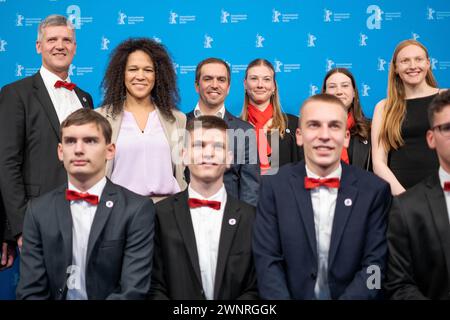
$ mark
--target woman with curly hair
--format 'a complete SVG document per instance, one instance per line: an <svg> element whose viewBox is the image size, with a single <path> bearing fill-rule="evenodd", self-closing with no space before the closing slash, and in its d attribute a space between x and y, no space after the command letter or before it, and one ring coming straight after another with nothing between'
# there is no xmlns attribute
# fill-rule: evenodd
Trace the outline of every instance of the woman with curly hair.
<svg viewBox="0 0 450 320"><path fill-rule="evenodd" d="M104 98L103 105L98 111L107 118L111 125L113 130L112 142L116 144L116 157L108 163L106 169L106 174L113 182L144 196L150 196L153 200L158 201L185 188L186 184L183 173L184 168L180 159L174 159L183 143L186 118L184 114L177 110L179 96L176 84L176 77L172 62L165 48L160 44L150 39L144 38L132 38L121 43L112 53L102 84L104 91Z"/></svg>
<svg viewBox="0 0 450 320"><path fill-rule="evenodd" d="M387 96L376 105L372 122L372 152L374 173L390 183L392 194L398 195L419 182L436 170L439 166L436 152L428 148L426 140L426 133L429 128L427 112L430 103L440 90L432 73L428 52L425 46L416 40L406 40L399 43L394 51L389 70Z"/></svg>
<svg viewBox="0 0 450 320"><path fill-rule="evenodd" d="M354 165L369 171L371 167L370 128L370 121L364 115L360 103L358 91L354 77L348 69L344 68L334 68L327 73L323 81L322 89L322 93L332 94L341 100L347 109L348 114L347 123L347 128L350 132L351 137L348 148L343 148L341 156L341 160L349 164Z"/></svg>

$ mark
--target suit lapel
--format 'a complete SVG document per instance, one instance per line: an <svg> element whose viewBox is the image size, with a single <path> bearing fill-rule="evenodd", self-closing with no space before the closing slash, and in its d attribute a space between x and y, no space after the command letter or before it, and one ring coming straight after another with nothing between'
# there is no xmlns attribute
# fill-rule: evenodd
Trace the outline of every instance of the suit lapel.
<svg viewBox="0 0 450 320"><path fill-rule="evenodd" d="M353 185L357 180L349 166L342 164L341 184L338 192L333 222L329 253L329 269L330 269L336 254L345 229L345 227L352 211L352 209L357 197L358 189Z"/></svg>
<svg viewBox="0 0 450 320"><path fill-rule="evenodd" d="M295 199L297 203L301 219L303 222L306 232L307 237L312 251L317 261L317 247L315 231L314 214L311 198L310 191L305 189L304 184L304 179L306 175L305 162L303 161L294 166L294 175L290 178L290 182Z"/></svg>
<svg viewBox="0 0 450 320"><path fill-rule="evenodd" d="M90 104L89 105L89 100L85 92L84 92L80 89L77 87L75 87L74 90L77 96L83 107L84 108L92 108Z"/></svg>
<svg viewBox="0 0 450 320"><path fill-rule="evenodd" d="M450 274L450 231L449 218L446 205L444 194L442 189L440 185L440 180L437 173L429 178L427 182L427 188L426 195L428 202L438 233L445 258L447 269L448 274Z"/></svg>
<svg viewBox="0 0 450 320"><path fill-rule="evenodd" d="M116 187L108 179L101 196L100 201L97 206L97 208L90 232L86 257L86 266L88 266L92 253L97 241L105 226L111 213L114 209L117 198L117 194ZM107 201L111 201L113 205L106 206Z"/></svg>
<svg viewBox="0 0 450 320"><path fill-rule="evenodd" d="M52 102L49 94L46 88L42 78L39 72L34 75L33 80L33 84L35 91L35 93L46 114L53 129L59 141L60 123L54 106Z"/></svg>
<svg viewBox="0 0 450 320"><path fill-rule="evenodd" d="M174 213L176 221L188 254L189 258L194 270L198 283L202 286L201 276L199 262L198 253L196 245L196 241L191 217L190 212L188 205L188 189L180 193L175 196L174 201Z"/></svg>
<svg viewBox="0 0 450 320"><path fill-rule="evenodd" d="M227 261L234 237L238 229L241 214L239 205L237 201L228 195L226 205L224 211L221 229L219 244L217 263L214 288L214 299L218 299L218 295L220 291ZM234 224L230 224L229 221L233 219L237 222Z"/></svg>
<svg viewBox="0 0 450 320"><path fill-rule="evenodd" d="M55 209L58 221L59 226L63 240L64 252L62 253L65 259L65 265L69 267L72 263L72 229L73 225L70 207L70 201L65 199L65 189L68 187L65 185L59 188L57 192L55 204Z"/></svg>

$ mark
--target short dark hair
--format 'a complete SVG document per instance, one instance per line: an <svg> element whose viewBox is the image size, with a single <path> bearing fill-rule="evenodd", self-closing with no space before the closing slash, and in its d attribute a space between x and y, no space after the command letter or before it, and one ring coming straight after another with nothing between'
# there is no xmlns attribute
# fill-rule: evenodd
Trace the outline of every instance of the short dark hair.
<svg viewBox="0 0 450 320"><path fill-rule="evenodd" d="M61 123L60 130L60 136L62 140L62 136L63 129L72 126L79 126L92 123L96 124L103 134L104 137L107 144L111 143L112 137L112 129L110 124L107 119L97 112L91 109L85 108L81 108L72 113Z"/></svg>
<svg viewBox="0 0 450 320"><path fill-rule="evenodd" d="M208 58L203 60L197 65L195 75L195 83L198 84L200 79L201 73L201 69L204 65L209 64L216 63L224 65L226 67L227 73L228 83L232 82L231 81L231 77L230 66L223 60L218 58L212 57Z"/></svg>
<svg viewBox="0 0 450 320"><path fill-rule="evenodd" d="M216 129L220 130L225 131L229 128L228 127L227 123L221 118L216 116L207 115L203 115L205 116L199 116L198 118L194 118L189 120L186 126L186 129L190 134L195 128L200 127L204 129Z"/></svg>
<svg viewBox="0 0 450 320"><path fill-rule="evenodd" d="M434 123L434 118L435 114L441 112L445 107L450 106L450 90L447 90L440 92L432 101L429 106L428 111L428 118L430 126L431 127L433 127Z"/></svg>

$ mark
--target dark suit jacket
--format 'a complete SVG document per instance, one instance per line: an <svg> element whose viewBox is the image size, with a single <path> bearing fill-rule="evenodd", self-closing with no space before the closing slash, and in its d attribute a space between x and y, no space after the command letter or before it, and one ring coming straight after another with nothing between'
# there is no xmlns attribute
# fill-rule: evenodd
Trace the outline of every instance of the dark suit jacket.
<svg viewBox="0 0 450 320"><path fill-rule="evenodd" d="M392 208L389 215L389 224L387 236L389 253L388 257L387 276L385 288L391 299L450 299L450 224L443 191L440 185L439 177L436 173L394 199Z"/></svg>
<svg viewBox="0 0 450 320"><path fill-rule="evenodd" d="M148 294L150 289L153 254L154 219L154 207L151 200L112 183L108 180L100 199L90 233L87 251L85 279L88 299L144 299ZM36 199L30 200L25 217L20 269L20 279L17 290L17 299L65 299L67 291L68 268L72 263L72 220L69 201L65 199L66 184ZM113 207L105 205L109 201L113 202Z"/></svg>
<svg viewBox="0 0 450 320"><path fill-rule="evenodd" d="M205 300L204 296L194 231L188 204L188 191L186 190L170 197L156 204L155 239L155 252L151 296L154 299L197 300ZM254 220L255 208L228 195L224 214L220 238L214 292L214 298L219 300L252 299L257 299L256 278L251 248L252 224ZM236 219L236 224L231 226L228 222L232 218Z"/></svg>
<svg viewBox="0 0 450 320"><path fill-rule="evenodd" d="M0 187L8 219L11 226L12 234L17 237L22 231L23 221L27 202L29 199L37 197L53 189L67 181L67 176L62 163L57 158L57 145L60 141L59 135L60 125L56 112L39 72L34 75L23 79L3 87L0 93ZM92 108L93 104L91 96L77 87L75 90L83 107Z"/></svg>
<svg viewBox="0 0 450 320"><path fill-rule="evenodd" d="M235 137L233 147L234 161L230 168L224 173L224 183L228 194L251 205L256 206L258 200L258 196L260 177L260 171L257 153L256 137L252 125L234 116L226 110L224 119L230 129L236 130L240 129L247 133L247 129L250 134L245 140L245 143L241 140ZM187 116L188 120L195 118L192 110ZM186 169L186 178L189 182L189 173Z"/></svg>
<svg viewBox="0 0 450 320"><path fill-rule="evenodd" d="M254 229L253 246L260 296L265 299L315 299L314 288L317 278L318 264L314 217L310 192L304 188L304 179L306 175L305 163L286 164L276 176L263 176ZM376 264L384 275L387 247L385 234L387 226L386 220L391 201L390 189L388 184L372 174L355 167L342 164L341 185L338 192L330 245L328 263L328 281L331 297L335 299L370 299L379 297L380 290L368 289L366 282L370 274L367 268Z"/></svg>

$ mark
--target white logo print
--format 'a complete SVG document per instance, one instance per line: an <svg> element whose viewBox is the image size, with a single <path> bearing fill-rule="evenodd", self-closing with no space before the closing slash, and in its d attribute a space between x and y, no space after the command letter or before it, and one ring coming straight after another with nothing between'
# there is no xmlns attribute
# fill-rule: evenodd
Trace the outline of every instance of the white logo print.
<svg viewBox="0 0 450 320"><path fill-rule="evenodd" d="M212 47L211 43L215 40L212 37L206 34L205 33L204 40L204 48L212 48Z"/></svg>
<svg viewBox="0 0 450 320"><path fill-rule="evenodd" d="M101 50L109 50L109 47L108 46L110 42L110 40L104 36L102 36L101 43Z"/></svg>
<svg viewBox="0 0 450 320"><path fill-rule="evenodd" d="M362 86L362 96L369 96L368 90L369 91L371 89L369 85L368 87L368 85L363 83Z"/></svg>
<svg viewBox="0 0 450 320"><path fill-rule="evenodd" d="M372 14L367 18L366 25L369 30L377 29L381 29L381 25L382 17L383 12L379 6L375 5L369 5L366 11L367 14Z"/></svg>
<svg viewBox="0 0 450 320"><path fill-rule="evenodd" d="M359 44L361 46L367 46L367 42L365 41L369 38L368 37L366 34L360 33L360 37Z"/></svg>
<svg viewBox="0 0 450 320"><path fill-rule="evenodd" d="M324 10L324 22L331 22L331 18L332 14L333 14L331 10L325 9Z"/></svg>
<svg viewBox="0 0 450 320"><path fill-rule="evenodd" d="M433 8L429 7L427 7L427 20L434 20L434 16L435 10Z"/></svg>
<svg viewBox="0 0 450 320"><path fill-rule="evenodd" d="M385 67L384 67L387 62L385 62L387 61L381 58L378 58L378 66L377 70L380 71L385 71Z"/></svg>
<svg viewBox="0 0 450 320"><path fill-rule="evenodd" d="M5 52L6 50L5 46L7 45L7 41L6 41L2 39L0 39L0 52Z"/></svg>
<svg viewBox="0 0 450 320"><path fill-rule="evenodd" d="M420 38L420 35L416 33L413 32L412 35L412 39L417 40Z"/></svg>
<svg viewBox="0 0 450 320"><path fill-rule="evenodd" d="M276 58L274 62L275 64L275 71L276 73L281 72L281 67L283 64L282 62L277 59Z"/></svg>
<svg viewBox="0 0 450 320"><path fill-rule="evenodd" d="M117 23L120 25L124 25L125 23L125 19L127 16L126 14L121 11L119 11L118 14L118 19Z"/></svg>
<svg viewBox="0 0 450 320"><path fill-rule="evenodd" d="M18 64L16 64L16 71L15 73L16 77L21 77L22 75L23 77L22 72L24 69L24 67L22 65Z"/></svg>
<svg viewBox="0 0 450 320"><path fill-rule="evenodd" d="M16 17L16 26L23 26L23 24L24 16L20 14L17 14Z"/></svg>
<svg viewBox="0 0 450 320"><path fill-rule="evenodd" d="M273 13L272 16L272 22L277 23L279 23L280 22L279 17L281 16L281 12L276 10L277 9L273 9L272 12Z"/></svg>
<svg viewBox="0 0 450 320"><path fill-rule="evenodd" d="M226 11L223 8L221 11L221 23L228 23L228 18L230 15L230 13Z"/></svg>
<svg viewBox="0 0 450 320"><path fill-rule="evenodd" d="M75 67L72 63L69 67L68 75L71 76L75 75L74 74L73 72L76 67L76 65Z"/></svg>
<svg viewBox="0 0 450 320"><path fill-rule="evenodd" d="M169 24L177 24L177 20L178 14L172 11L170 11L169 16Z"/></svg>
<svg viewBox="0 0 450 320"><path fill-rule="evenodd" d="M432 70L436 70L437 67L436 66L438 62L438 60L434 58L431 58L430 60L431 68Z"/></svg>
<svg viewBox="0 0 450 320"><path fill-rule="evenodd" d="M332 60L328 59L326 59L326 71L330 71L333 67L335 64L336 63Z"/></svg>
<svg viewBox="0 0 450 320"><path fill-rule="evenodd" d="M308 33L307 47L315 47L315 40L317 40L316 36L315 36L312 34Z"/></svg>
<svg viewBox="0 0 450 320"><path fill-rule="evenodd" d="M318 87L316 85L312 84L310 84L309 87L309 92L310 96L315 95L318 91Z"/></svg>
<svg viewBox="0 0 450 320"><path fill-rule="evenodd" d="M256 37L256 48L262 48L263 46L263 42L265 39L264 37L259 34L257 34Z"/></svg>
<svg viewBox="0 0 450 320"><path fill-rule="evenodd" d="M76 30L81 28L81 10L79 6L75 5L71 5L67 8L66 12L68 16L68 20L72 23Z"/></svg>

